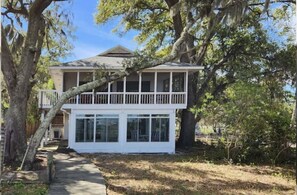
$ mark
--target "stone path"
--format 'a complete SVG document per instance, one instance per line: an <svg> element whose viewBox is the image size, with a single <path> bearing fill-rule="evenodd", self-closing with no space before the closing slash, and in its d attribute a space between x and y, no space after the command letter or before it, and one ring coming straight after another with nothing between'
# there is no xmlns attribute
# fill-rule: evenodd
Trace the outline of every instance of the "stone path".
<svg viewBox="0 0 297 195"><path fill-rule="evenodd" d="M55 153L54 155L56 170L56 175L54 179L49 188L49 195L66 195L71 194L76 195L106 195L106 189L105 182L98 168L87 159L78 155L72 155L61 153Z"/></svg>

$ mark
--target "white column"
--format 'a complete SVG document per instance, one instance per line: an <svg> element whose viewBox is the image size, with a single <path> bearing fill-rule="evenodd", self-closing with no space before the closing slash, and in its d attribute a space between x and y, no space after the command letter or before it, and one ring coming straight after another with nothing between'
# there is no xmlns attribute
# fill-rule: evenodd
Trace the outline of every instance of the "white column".
<svg viewBox="0 0 297 195"><path fill-rule="evenodd" d="M126 139L127 135L127 114L122 112L122 113L119 114L119 127L122 127L119 130L119 140L118 140L120 144L120 147L122 148L119 149L121 153L127 153Z"/></svg>
<svg viewBox="0 0 297 195"><path fill-rule="evenodd" d="M110 104L110 94L111 84L112 83L108 82L108 104ZM111 72L107 73L109 74L110 77Z"/></svg>
<svg viewBox="0 0 297 195"><path fill-rule="evenodd" d="M157 72L155 72L154 75L154 104L156 104L156 100L157 90Z"/></svg>
<svg viewBox="0 0 297 195"><path fill-rule="evenodd" d="M77 73L77 88L79 85L79 78L80 80L79 75L80 75L78 71ZM79 95L77 95L76 100L76 104L78 104L79 99Z"/></svg>
<svg viewBox="0 0 297 195"><path fill-rule="evenodd" d="M138 96L139 100L138 98L138 104L142 103L141 102L141 92L142 88L141 90L142 86L142 74L140 71L139 76L139 98Z"/></svg>
<svg viewBox="0 0 297 195"><path fill-rule="evenodd" d="M92 89L92 104L94 104L94 103L95 89ZM93 76L93 81L95 81L95 72L92 72Z"/></svg>
<svg viewBox="0 0 297 195"><path fill-rule="evenodd" d="M124 77L123 86L123 104L127 103L126 102L126 77Z"/></svg>
<svg viewBox="0 0 297 195"><path fill-rule="evenodd" d="M172 110L174 111L170 114L169 129L170 127L169 132L169 138L170 148L172 149L170 153L173 153L174 155L175 151L175 128L176 130L175 123L176 114L175 111L177 110Z"/></svg>
<svg viewBox="0 0 297 195"><path fill-rule="evenodd" d="M170 73L169 89L169 96L170 94L169 99L169 104L171 104L172 96L172 70Z"/></svg>
<svg viewBox="0 0 297 195"><path fill-rule="evenodd" d="M185 80L185 103L187 106L188 97L187 99L188 95L188 71L186 71Z"/></svg>
<svg viewBox="0 0 297 195"><path fill-rule="evenodd" d="M63 93L65 89L64 88L64 78L65 74L66 73L62 72L62 77L61 88L62 88L60 92L61 92L61 96L62 94Z"/></svg>
<svg viewBox="0 0 297 195"><path fill-rule="evenodd" d="M42 101L41 97L43 97L41 95L42 91L40 90L39 89L38 96L38 108L42 108Z"/></svg>
<svg viewBox="0 0 297 195"><path fill-rule="evenodd" d="M69 124L68 145L70 148L74 148L75 143L76 129L76 120L75 118L76 114L74 113L75 114L70 114L68 120L69 120Z"/></svg>

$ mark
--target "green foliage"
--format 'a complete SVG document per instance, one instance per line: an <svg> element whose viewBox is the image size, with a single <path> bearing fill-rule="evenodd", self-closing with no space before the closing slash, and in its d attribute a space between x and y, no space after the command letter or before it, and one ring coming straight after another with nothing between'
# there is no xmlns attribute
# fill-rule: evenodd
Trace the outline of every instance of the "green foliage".
<svg viewBox="0 0 297 195"><path fill-rule="evenodd" d="M231 155L234 161L245 162L267 162L269 161L273 163L284 162L285 159L292 162L292 153L290 153L292 149L290 146L294 141L295 137L295 132L291 126L291 122L292 106L282 98L275 98L275 96L271 96L271 89L264 83L238 82L227 89L225 93L224 101L211 103L206 106L204 110L205 116L204 120L211 121L215 121L224 124L223 138L220 140L224 147L229 150L234 148Z"/></svg>
<svg viewBox="0 0 297 195"><path fill-rule="evenodd" d="M116 32L120 34L120 35L130 30L135 30L139 32L135 39L141 44L145 44L147 50L152 50L154 51L162 45L165 45L172 41L173 33L172 25L169 13L169 10L164 1L156 1L152 0L146 1L112 1L104 0L99 2L98 7L97 6L98 11L95 16L96 23L103 24L110 20L119 16L122 18L121 23L113 30Z"/></svg>
<svg viewBox="0 0 297 195"><path fill-rule="evenodd" d="M44 195L48 193L48 186L44 184L25 184L21 182L17 182L19 183L9 184L1 184L1 188L0 192L4 193L2 194L13 195Z"/></svg>
<svg viewBox="0 0 297 195"><path fill-rule="evenodd" d="M53 3L43 12L42 16L45 21L45 25L44 32L45 34L42 46L41 55L38 59L37 67L32 70L32 77L31 82L33 86L27 103L28 105L28 109L27 122L32 124L39 120L39 111L37 103L38 101L38 91L41 89L54 89L54 85L48 72L48 67L57 64L60 59L68 55L72 47L71 43L69 41L74 38L73 34L74 28L71 21L72 17L68 10L64 8L62 3ZM15 65L19 69L23 68L21 64L19 64L23 50L24 42L26 38L26 33L28 26L28 17L22 14L16 14L10 13L8 14L3 14L3 23L2 23L11 51ZM9 97L7 91L6 85L2 85L2 113L5 113L9 105ZM2 6L3 10L2 14L9 9L10 4L16 4L13 6L20 6L21 2L24 3L25 8L29 8L33 2L13 1L5 1Z"/></svg>

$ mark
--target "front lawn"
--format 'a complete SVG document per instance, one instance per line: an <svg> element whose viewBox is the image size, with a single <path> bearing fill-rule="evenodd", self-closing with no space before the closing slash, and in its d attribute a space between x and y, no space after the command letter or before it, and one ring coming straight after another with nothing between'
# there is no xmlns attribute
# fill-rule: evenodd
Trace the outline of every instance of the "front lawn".
<svg viewBox="0 0 297 195"><path fill-rule="evenodd" d="M273 194L294 194L294 188L295 184L294 177L294 173L292 169L277 167L263 166L231 165L223 162L212 162L193 154L159 155L119 155L97 154L95 155L85 155L92 159L101 171L107 182L107 190L108 194L196 194Z"/></svg>

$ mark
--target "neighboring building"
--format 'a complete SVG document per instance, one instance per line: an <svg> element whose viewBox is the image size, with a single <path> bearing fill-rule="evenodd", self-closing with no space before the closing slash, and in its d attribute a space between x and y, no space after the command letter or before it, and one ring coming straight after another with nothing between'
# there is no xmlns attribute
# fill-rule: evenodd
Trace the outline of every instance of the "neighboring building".
<svg viewBox="0 0 297 195"><path fill-rule="evenodd" d="M121 80L106 84L105 86L86 92L68 100L61 110L61 114L63 114L63 124L56 125L51 127L50 134L52 138L58 137L64 139L68 139L68 146L79 152L97 152L120 153L175 153L175 117L176 109L185 109L187 104L187 91L188 76L189 72L201 70L201 66L193 66L188 64L168 63L162 65L144 70L140 72L133 74ZM48 111L60 95L65 91L72 87L76 87L94 79L95 72L101 67L100 71L105 71L111 73L122 69L122 63L124 59L133 57L133 52L121 46L118 46L105 52L93 57L66 63L57 66L53 66L49 68L56 90L41 90L39 96L39 107L43 110L43 114Z"/></svg>

